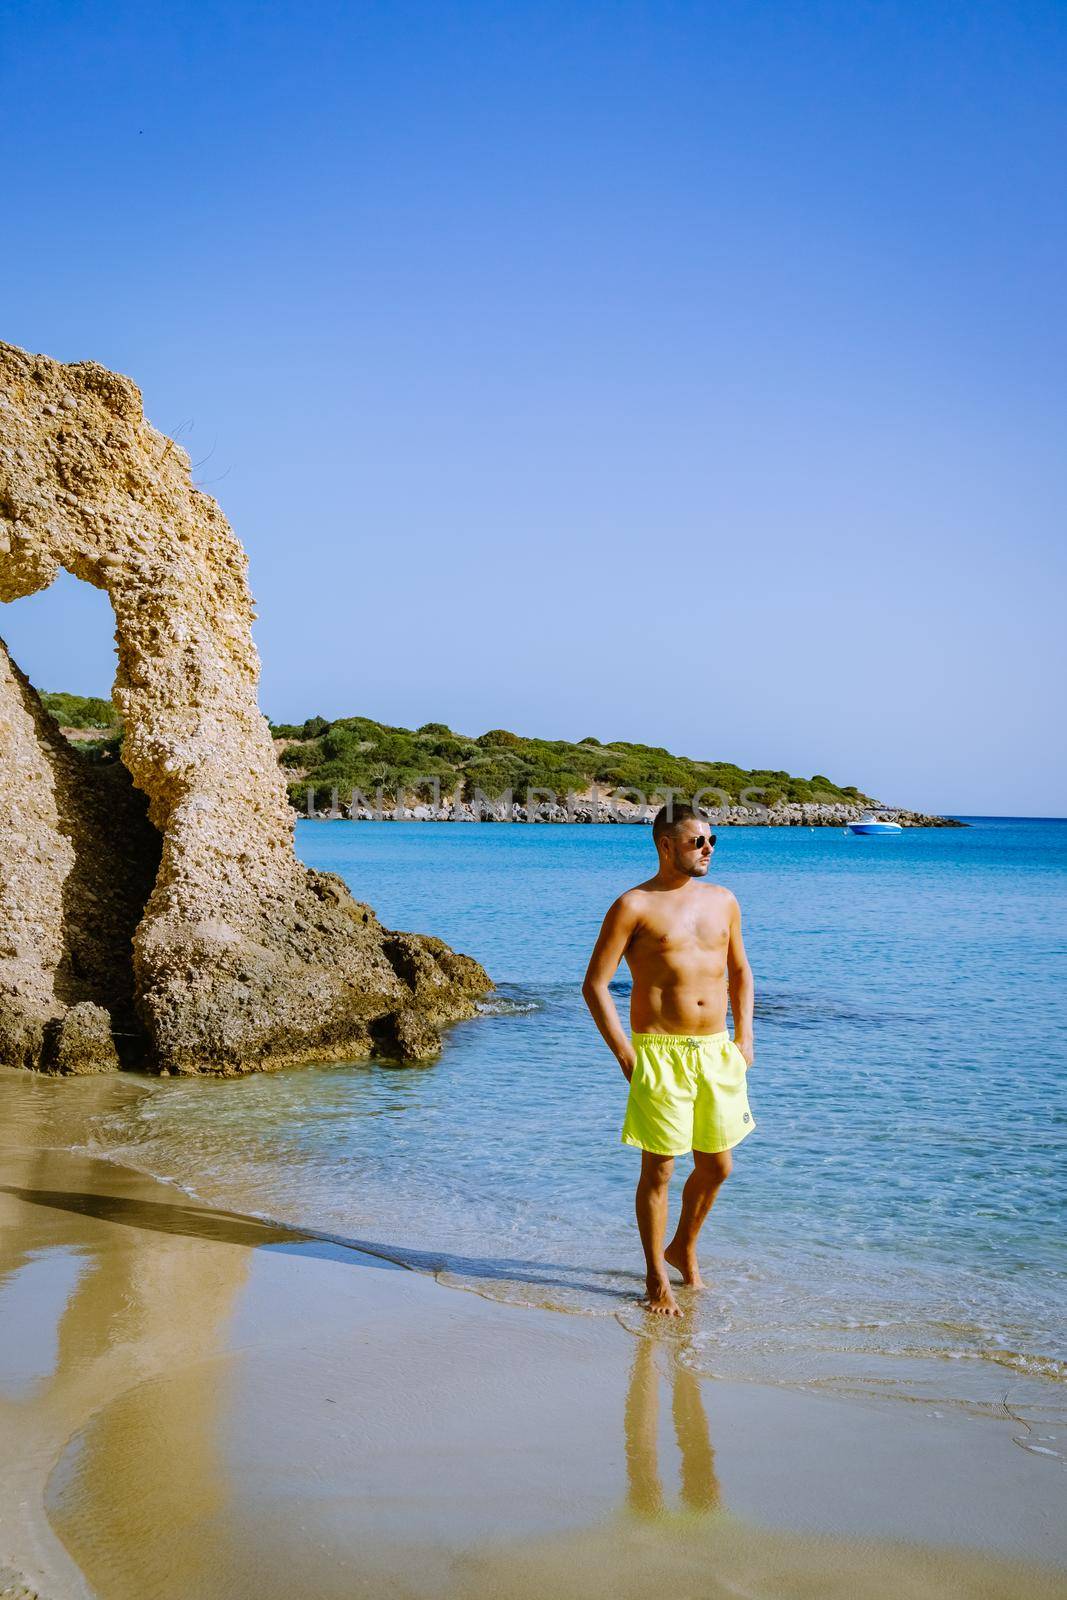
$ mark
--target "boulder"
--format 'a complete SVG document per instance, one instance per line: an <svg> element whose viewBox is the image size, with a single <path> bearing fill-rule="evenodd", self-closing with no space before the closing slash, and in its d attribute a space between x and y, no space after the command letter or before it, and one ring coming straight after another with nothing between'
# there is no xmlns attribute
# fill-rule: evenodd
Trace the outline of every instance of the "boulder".
<svg viewBox="0 0 1067 1600"><path fill-rule="evenodd" d="M41 1066L44 1071L59 1075L86 1075L118 1071L120 1062L112 1032L111 1017L105 1009L86 1000L69 1007L61 1016L49 1020L44 1030Z"/></svg>

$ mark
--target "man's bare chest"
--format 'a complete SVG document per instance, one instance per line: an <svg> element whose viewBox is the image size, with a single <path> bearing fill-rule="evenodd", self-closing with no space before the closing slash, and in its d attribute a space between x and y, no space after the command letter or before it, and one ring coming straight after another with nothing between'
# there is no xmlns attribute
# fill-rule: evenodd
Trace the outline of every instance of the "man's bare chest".
<svg viewBox="0 0 1067 1600"><path fill-rule="evenodd" d="M686 956L692 958L724 956L729 940L729 924L725 917L710 910L688 915L676 915L669 918L651 918L644 920L631 941L631 953L639 960L669 960Z"/></svg>

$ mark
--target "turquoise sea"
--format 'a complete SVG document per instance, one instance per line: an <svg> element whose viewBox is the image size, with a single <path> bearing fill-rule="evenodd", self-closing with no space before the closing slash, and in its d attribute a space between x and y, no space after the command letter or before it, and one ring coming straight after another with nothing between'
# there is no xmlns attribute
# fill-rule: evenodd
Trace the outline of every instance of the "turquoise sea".
<svg viewBox="0 0 1067 1600"><path fill-rule="evenodd" d="M864 839L827 829L722 829L711 875L738 893L757 984L757 1058L748 1082L757 1121L702 1238L713 1291L692 1301L681 1357L702 1372L1017 1418L1022 1446L1063 1460L1067 1403L1067 1246L1067 822L975 818L970 827ZM309 864L339 873L388 925L434 932L483 962L500 986L483 1015L452 1030L438 1064L415 1070L368 1063L293 1070L236 1081L155 1082L135 1106L98 1127L96 1148L181 1183L207 1198L353 1239L464 1290L583 1315L613 1315L638 1329L641 1258L631 1213L638 1156L617 1142L626 1084L589 1020L578 992L589 950L610 900L653 869L650 833L640 826L557 826L300 822L296 848Z"/></svg>

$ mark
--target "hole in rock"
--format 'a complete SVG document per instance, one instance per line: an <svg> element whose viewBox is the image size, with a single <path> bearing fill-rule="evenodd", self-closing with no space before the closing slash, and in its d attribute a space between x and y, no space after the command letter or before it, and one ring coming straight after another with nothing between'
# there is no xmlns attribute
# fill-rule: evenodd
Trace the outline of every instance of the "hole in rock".
<svg viewBox="0 0 1067 1600"><path fill-rule="evenodd" d="M106 593L62 570L48 589L0 606L0 632L12 657L40 693L53 690L109 699L117 665L117 653L114 645L115 617Z"/></svg>

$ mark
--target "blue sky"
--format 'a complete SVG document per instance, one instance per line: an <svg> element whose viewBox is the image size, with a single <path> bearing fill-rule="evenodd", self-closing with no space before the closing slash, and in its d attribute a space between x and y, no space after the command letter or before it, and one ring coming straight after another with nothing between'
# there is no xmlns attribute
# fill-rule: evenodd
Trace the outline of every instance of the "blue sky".
<svg viewBox="0 0 1067 1600"><path fill-rule="evenodd" d="M145 4L8 2L0 22L6 237L0 264L1 337L66 361L91 357L134 377L154 424L180 437L249 551L263 665L261 705L276 721L359 713L398 723L640 740L695 755L828 775L895 801L964 812L1067 814L1067 761L1062 748L1067 9L1060 4L721 3ZM104 597L67 579L0 612L0 632L39 687L105 692L112 677L111 619Z"/></svg>

